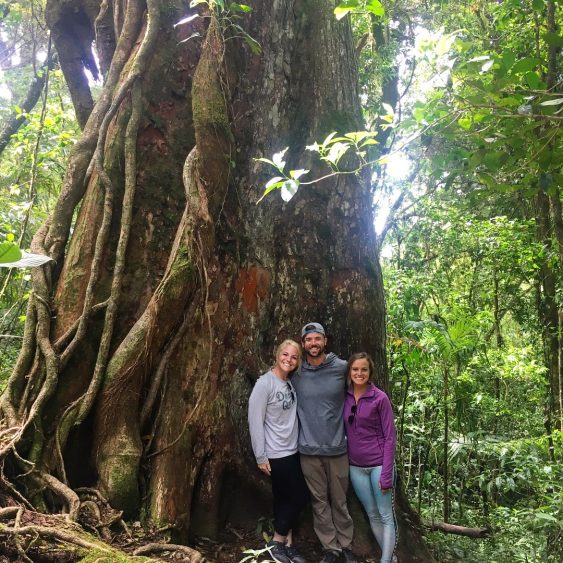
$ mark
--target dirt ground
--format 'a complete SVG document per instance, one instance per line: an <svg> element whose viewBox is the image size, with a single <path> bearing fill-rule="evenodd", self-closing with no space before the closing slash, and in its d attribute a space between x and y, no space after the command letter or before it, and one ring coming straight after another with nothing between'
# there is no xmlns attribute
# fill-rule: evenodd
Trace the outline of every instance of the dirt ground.
<svg viewBox="0 0 563 563"><path fill-rule="evenodd" d="M195 547L205 555L207 561L237 563L251 554L246 550L262 550L265 545L265 540L260 538L256 530L245 530L228 527L217 542L204 538L196 538ZM323 550L317 539L307 534L296 537L295 545L306 559L308 563L318 563L323 555ZM359 563L369 563L376 560L357 557ZM262 556L255 561L269 561L266 557ZM250 558L249 563L254 560Z"/></svg>
<svg viewBox="0 0 563 563"><path fill-rule="evenodd" d="M22 509L17 525L5 520L0 524L0 563L22 562L45 563L75 563L84 557L84 550L80 551L77 545L45 533L41 530L55 530L80 537L81 532L88 531L91 535L89 541L106 541L101 545L116 549L115 560L124 561L121 554L133 555L136 550L150 544L169 544L168 533L164 530L146 528L138 521L127 524L118 519L110 526L103 527L100 523L100 513L95 519L89 511L82 510L79 519L80 526L68 522L62 515L50 515ZM217 539L197 537L188 545L202 554L207 562L226 563L237 563L243 561L250 563L271 561L267 552L261 554L269 537L266 532L271 525L267 518L259 518L258 521L227 525ZM312 522L305 522L295 535L295 544L309 563L319 562L323 555L323 550L312 529ZM166 550L147 554L152 560L170 562L189 561L189 556L179 550ZM108 556L97 550L86 558L89 563L98 562L113 563L113 555ZM25 532L17 537L6 532L15 526L23 530L34 528L35 532ZM98 507L104 509L102 520L108 522L113 510L99 502ZM370 559L358 557L358 563L369 563ZM82 504L86 509L87 503Z"/></svg>

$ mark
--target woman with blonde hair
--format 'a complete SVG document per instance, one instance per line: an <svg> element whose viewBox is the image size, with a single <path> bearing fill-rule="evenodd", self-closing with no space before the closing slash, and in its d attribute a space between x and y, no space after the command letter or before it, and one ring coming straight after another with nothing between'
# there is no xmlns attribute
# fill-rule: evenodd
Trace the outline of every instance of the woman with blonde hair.
<svg viewBox="0 0 563 563"><path fill-rule="evenodd" d="M299 554L293 543L292 531L303 508L309 500L309 493L302 473L298 451L297 397L293 386L289 378L290 374L299 367L301 356L301 346L292 340L286 340L277 347L274 366L257 380L249 399L248 420L253 450L258 467L263 473L271 477L274 518L274 536L267 546L270 555L277 563L305 563L305 559Z"/></svg>

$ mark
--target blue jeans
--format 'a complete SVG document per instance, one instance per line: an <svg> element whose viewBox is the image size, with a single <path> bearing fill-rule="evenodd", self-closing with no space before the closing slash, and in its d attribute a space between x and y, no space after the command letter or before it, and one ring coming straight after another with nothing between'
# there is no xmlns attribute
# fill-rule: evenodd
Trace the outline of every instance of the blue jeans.
<svg viewBox="0 0 563 563"><path fill-rule="evenodd" d="M380 466L366 468L354 466L350 466L350 479L355 492L367 514L372 531L382 551L380 563L391 563L395 546L396 536L395 519L393 501L394 489L390 490L384 494L379 487L379 481L382 467Z"/></svg>

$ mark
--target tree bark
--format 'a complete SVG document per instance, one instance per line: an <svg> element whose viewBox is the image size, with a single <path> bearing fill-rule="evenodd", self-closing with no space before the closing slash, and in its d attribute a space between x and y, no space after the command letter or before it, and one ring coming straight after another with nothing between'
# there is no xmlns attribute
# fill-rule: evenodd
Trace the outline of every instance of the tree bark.
<svg viewBox="0 0 563 563"><path fill-rule="evenodd" d="M376 362L379 386L387 387L383 288L373 224L372 199L367 174L339 175L303 188L286 204L275 193L256 205L271 172L254 160L287 147L288 168L308 168L312 179L327 172L303 149L332 131L347 132L363 129L350 24L335 19L329 2L289 0L257 1L239 23L262 48L260 55L253 53L221 14L206 13L186 26L173 27L186 13L184 2L147 2L147 14L141 0L129 0L124 13L122 2L113 2L113 19L122 28L104 87L69 162L61 200L35 243L58 261L56 268L38 277L22 354L1 406L7 420L17 429L18 452L71 487L97 485L114 507L136 516L143 507L158 525L172 525L180 542L195 534L216 536L232 508L224 481L261 493L262 483L251 454L246 419L247 399L254 381L270 365L276 343L287 337L298 338L301 325L313 319L327 326L330 348L344 357L360 349L370 352ZM420 535L420 523L405 505L400 561L430 561ZM69 241L71 218L79 201L81 206Z"/></svg>

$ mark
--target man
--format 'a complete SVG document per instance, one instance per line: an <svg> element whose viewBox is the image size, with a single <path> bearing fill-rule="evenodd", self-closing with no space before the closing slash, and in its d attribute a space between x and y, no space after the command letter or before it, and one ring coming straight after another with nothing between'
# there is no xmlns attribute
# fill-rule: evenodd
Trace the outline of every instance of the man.
<svg viewBox="0 0 563 563"><path fill-rule="evenodd" d="M298 398L299 436L298 445L303 473L311 493L315 531L325 551L322 563L335 563L342 555L346 563L357 563L350 548L353 536L353 523L348 511L346 501L349 468L342 414L344 404L347 363L332 353L325 354L327 339L323 326L318 323L309 323L303 327L301 335L305 358L298 372L292 379Z"/></svg>

